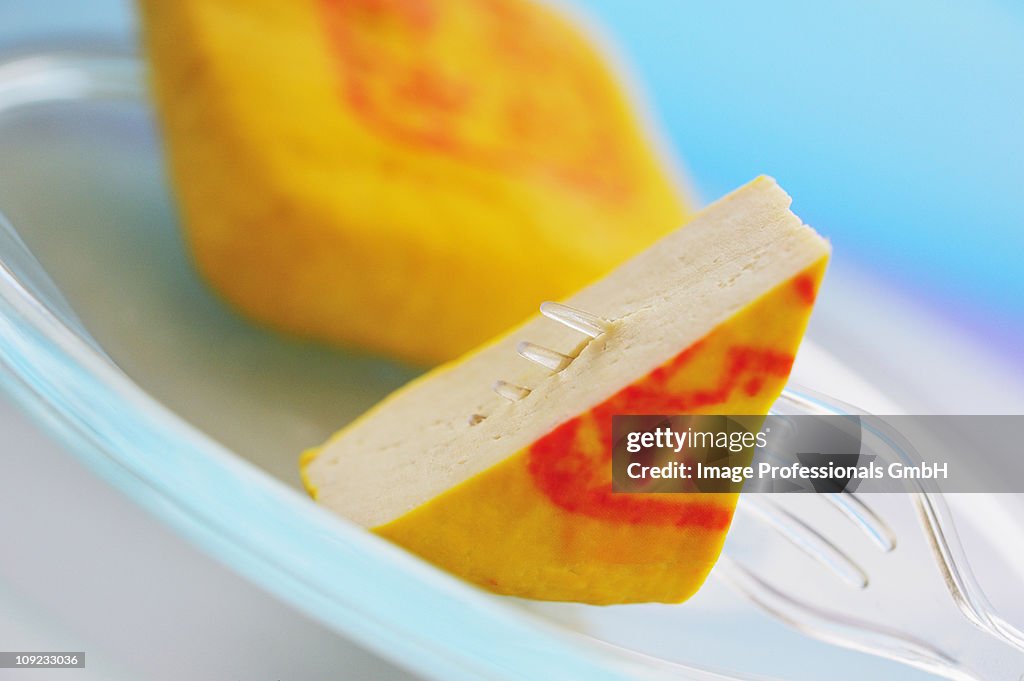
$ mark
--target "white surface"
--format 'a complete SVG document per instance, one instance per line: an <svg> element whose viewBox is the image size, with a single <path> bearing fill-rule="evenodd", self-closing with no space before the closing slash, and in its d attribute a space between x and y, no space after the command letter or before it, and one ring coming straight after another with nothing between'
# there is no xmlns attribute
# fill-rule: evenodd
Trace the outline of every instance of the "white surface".
<svg viewBox="0 0 1024 681"><path fill-rule="evenodd" d="M376 658L266 595L196 550L87 471L75 459L38 431L2 394L0 399L0 651L87 651L85 670L0 670L0 680L151 681L238 681L411 680L415 678Z"/></svg>

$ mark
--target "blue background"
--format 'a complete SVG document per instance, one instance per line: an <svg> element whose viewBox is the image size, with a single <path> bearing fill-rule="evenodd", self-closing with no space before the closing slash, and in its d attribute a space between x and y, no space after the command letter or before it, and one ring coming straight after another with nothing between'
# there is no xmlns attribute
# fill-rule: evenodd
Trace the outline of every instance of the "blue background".
<svg viewBox="0 0 1024 681"><path fill-rule="evenodd" d="M583 0L579 1L619 43L654 106L657 118L687 166L702 199L713 199L760 173L773 174L794 197L794 211L833 240L837 258L853 259L901 285L1004 346L1024 342L1024 200L1024 5L985 1L921 0L838 2L711 2Z"/></svg>

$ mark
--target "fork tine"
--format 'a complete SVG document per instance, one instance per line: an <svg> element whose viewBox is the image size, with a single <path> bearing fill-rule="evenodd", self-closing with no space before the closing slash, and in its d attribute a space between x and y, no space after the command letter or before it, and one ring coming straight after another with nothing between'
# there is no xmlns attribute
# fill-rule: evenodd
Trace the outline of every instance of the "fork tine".
<svg viewBox="0 0 1024 681"><path fill-rule="evenodd" d="M737 508L748 512L757 519L773 528L797 548L826 567L840 579L851 586L862 589L868 586L869 580L864 570L845 553L802 520L787 510L756 495L748 495L743 503Z"/></svg>
<svg viewBox="0 0 1024 681"><path fill-rule="evenodd" d="M532 391L528 388L519 386L503 380L497 380L492 387L493 391L510 402L514 402L523 399Z"/></svg>
<svg viewBox="0 0 1024 681"><path fill-rule="evenodd" d="M905 658L913 659L915 665L932 672L947 675L950 669L956 667L956 661L947 654L927 641L880 624L859 620L840 612L828 610L815 603L796 598L791 594L779 590L752 570L727 556L722 556L716 566L718 576L744 594L754 602L783 621L800 630L826 641L868 652L873 652L872 647L852 645L848 637L849 630L870 631L880 639L887 639L895 643ZM962 675L954 678L964 679Z"/></svg>
<svg viewBox="0 0 1024 681"><path fill-rule="evenodd" d="M598 337L609 330L609 322L595 315L564 304L551 301L546 301L540 305L540 312L544 315L592 338Z"/></svg>
<svg viewBox="0 0 1024 681"><path fill-rule="evenodd" d="M871 541L876 547L885 552L891 552L896 546L896 539L895 534L889 526L853 492L844 491L836 493L823 493L819 495L827 500L858 527ZM778 456L776 452L769 450L761 450L760 454L765 460L780 463L787 463L788 461Z"/></svg>
<svg viewBox="0 0 1024 681"><path fill-rule="evenodd" d="M555 373L560 372L570 364L574 358L551 349L526 341L518 343L517 350L519 355Z"/></svg>
<svg viewBox="0 0 1024 681"><path fill-rule="evenodd" d="M858 527L881 551L890 552L896 548L896 536L892 529L855 493L845 492L823 494L823 496Z"/></svg>

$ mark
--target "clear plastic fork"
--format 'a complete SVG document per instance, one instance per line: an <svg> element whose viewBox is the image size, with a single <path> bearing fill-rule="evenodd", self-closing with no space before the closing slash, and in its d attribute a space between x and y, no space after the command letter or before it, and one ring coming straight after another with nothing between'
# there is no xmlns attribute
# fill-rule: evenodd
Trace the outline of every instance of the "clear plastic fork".
<svg viewBox="0 0 1024 681"><path fill-rule="evenodd" d="M912 480L906 493L742 494L725 552L712 572L774 616L809 635L853 649L887 657L955 680L1024 681L1024 633L998 615L973 575L944 496L925 480ZM861 437L864 449L884 463L918 464L921 459L907 439L880 420L862 421ZM853 416L862 413L856 408L809 390L789 387L770 411L774 416ZM543 315L593 339L606 331L607 321L588 312L549 301L540 307ZM519 354L553 372L561 371L574 358L527 341L520 344ZM498 394L513 401L528 395L532 389L498 380L493 387ZM737 549L737 535L748 537L746 552ZM471 423L486 417L473 414ZM806 561L795 560L794 551Z"/></svg>
<svg viewBox="0 0 1024 681"><path fill-rule="evenodd" d="M765 611L809 635L850 648L896 660L953 679L1024 681L1024 633L998 615L973 575L945 498L925 481L916 481L908 493L744 494L726 550L712 574L728 583ZM856 415L857 409L805 389L788 389L773 409L774 414ZM862 435L872 452L891 461L913 462L919 459L908 441L892 429L872 422Z"/></svg>

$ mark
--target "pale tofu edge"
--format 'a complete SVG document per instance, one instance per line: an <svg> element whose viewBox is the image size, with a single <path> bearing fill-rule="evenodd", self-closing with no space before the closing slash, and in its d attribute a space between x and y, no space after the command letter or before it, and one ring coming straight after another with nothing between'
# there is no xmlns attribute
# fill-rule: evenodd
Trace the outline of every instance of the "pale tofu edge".
<svg viewBox="0 0 1024 681"><path fill-rule="evenodd" d="M760 177L708 206L685 225L564 302L610 321L611 330L594 340L539 315L489 345L432 372L395 393L333 437L307 466L306 476L321 503L365 528L386 524L523 449L561 423L594 406L691 345L750 302L830 254L829 244L789 210L791 199L771 177ZM556 375L518 356L516 346L524 339L578 358ZM519 402L508 402L490 389L498 378L533 389ZM468 422L473 413L488 418L473 426Z"/></svg>

